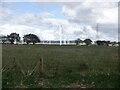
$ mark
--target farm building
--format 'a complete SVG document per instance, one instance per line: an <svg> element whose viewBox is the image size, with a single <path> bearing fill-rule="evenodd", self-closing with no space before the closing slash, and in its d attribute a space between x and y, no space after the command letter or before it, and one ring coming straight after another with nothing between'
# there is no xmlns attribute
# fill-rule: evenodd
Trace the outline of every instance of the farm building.
<svg viewBox="0 0 120 90"><path fill-rule="evenodd" d="M80 42L79 45L82 46L87 44L84 42Z"/></svg>

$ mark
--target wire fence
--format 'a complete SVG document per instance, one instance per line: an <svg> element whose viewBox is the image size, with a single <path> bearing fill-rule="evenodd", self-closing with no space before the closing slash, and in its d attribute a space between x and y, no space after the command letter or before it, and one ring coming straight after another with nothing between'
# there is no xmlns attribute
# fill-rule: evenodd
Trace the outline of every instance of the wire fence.
<svg viewBox="0 0 120 90"><path fill-rule="evenodd" d="M33 66L31 70L29 69L31 68L24 69L26 68L24 63L20 63L20 61L16 58L14 56L12 62L10 59L7 63L7 64L2 67L3 81L3 88L6 88L6 86L10 88L12 87L15 88L21 87L19 88L25 88L29 87L36 88L36 86L34 86L35 83L40 89L41 86L41 89L44 85L44 81L45 83L44 78L47 77L53 77L51 78L57 77L59 70L58 72L59 64L60 63L54 64L51 65L53 66L46 71L50 71L50 72L47 76L46 73L48 73L44 71L44 67L47 67L44 65L44 61L43 57L40 57L40 58L37 63ZM22 86L25 84L27 86ZM30 85L32 85L33 83L33 86ZM8 75L9 73L9 77Z"/></svg>

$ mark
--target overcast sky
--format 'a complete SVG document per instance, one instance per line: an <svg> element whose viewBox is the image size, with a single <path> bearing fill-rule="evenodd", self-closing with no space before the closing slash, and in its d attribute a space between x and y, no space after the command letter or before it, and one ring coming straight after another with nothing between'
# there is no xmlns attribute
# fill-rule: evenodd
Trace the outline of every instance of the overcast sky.
<svg viewBox="0 0 120 90"><path fill-rule="evenodd" d="M39 36L41 40L59 40L60 34L60 25L62 25L62 39L69 40L73 40L79 38L82 40L89 38L93 40L96 40L96 36L97 34L96 30L97 24L98 23L99 39L104 40L118 41L118 3L116 2L81 2L73 3L69 2L65 3L53 3L33 2L35 3L31 2L2 2L1 4L2 10L0 13L0 33L1 35L5 35L9 34L13 32L19 33L22 38L23 36L23 35L31 33L35 34Z"/></svg>

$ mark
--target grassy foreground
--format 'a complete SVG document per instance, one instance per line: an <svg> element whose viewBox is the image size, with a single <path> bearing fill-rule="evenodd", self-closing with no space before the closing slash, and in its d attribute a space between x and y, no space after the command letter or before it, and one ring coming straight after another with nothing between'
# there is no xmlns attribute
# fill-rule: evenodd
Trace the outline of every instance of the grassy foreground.
<svg viewBox="0 0 120 90"><path fill-rule="evenodd" d="M10 88L8 87L18 88L22 87L23 88L37 88L41 87L46 88L114 88L118 87L118 75L119 77L118 68L118 47L97 46L57 46L37 45L3 45L2 48L3 54L2 52L3 70L3 88ZM44 61L43 68L43 72L41 76L40 77L38 71L35 67L38 63L41 57L42 57ZM31 74L24 76L25 75L21 72L25 72L27 73L31 72ZM13 65L13 60L15 60L16 61L18 65Z"/></svg>

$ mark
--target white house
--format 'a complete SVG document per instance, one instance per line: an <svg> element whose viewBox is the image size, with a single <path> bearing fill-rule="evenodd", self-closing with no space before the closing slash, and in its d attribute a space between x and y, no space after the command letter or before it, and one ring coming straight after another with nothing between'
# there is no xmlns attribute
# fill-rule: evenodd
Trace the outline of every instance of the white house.
<svg viewBox="0 0 120 90"><path fill-rule="evenodd" d="M82 46L87 44L84 42L80 42L79 45Z"/></svg>

